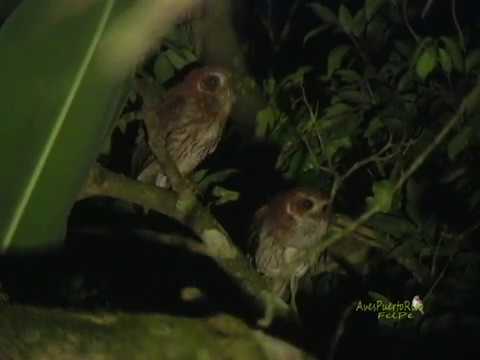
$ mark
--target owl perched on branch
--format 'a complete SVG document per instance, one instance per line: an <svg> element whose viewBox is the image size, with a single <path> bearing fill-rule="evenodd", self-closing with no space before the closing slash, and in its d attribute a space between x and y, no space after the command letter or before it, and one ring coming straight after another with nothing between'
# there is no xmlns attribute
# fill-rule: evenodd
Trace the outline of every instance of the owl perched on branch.
<svg viewBox="0 0 480 360"><path fill-rule="evenodd" d="M255 214L256 242L255 263L258 270L272 280L272 291L285 299L288 295L288 290L292 280L301 278L307 271L309 267L309 250L318 243L326 233L328 222L328 210L329 200L326 194L308 189L296 188L278 195Z"/></svg>
<svg viewBox="0 0 480 360"><path fill-rule="evenodd" d="M152 109L156 116L158 130L155 134L162 134L162 139L149 138L149 142L160 141L164 144L166 150L182 175L188 175L210 154L215 150L220 140L235 98L233 91L231 73L225 69L217 67L204 67L191 71L182 82L168 91L165 95L158 99L146 83L141 81L137 82L137 88L143 98L144 108ZM160 164L151 153L146 157L147 142L143 141L138 145L134 155L134 167L140 167L140 171L136 171L139 180L146 183L151 183L163 188L169 187L168 180Z"/></svg>

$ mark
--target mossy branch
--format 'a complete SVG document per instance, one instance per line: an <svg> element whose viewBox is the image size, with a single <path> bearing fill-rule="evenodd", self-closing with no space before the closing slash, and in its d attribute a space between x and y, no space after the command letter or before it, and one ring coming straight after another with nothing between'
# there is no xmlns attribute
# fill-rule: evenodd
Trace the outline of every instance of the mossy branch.
<svg viewBox="0 0 480 360"><path fill-rule="evenodd" d="M228 274L234 279L237 285L245 291L254 301L263 313L273 310L274 316L286 319L293 318L291 310L279 301L272 300L273 295L269 291L265 279L259 275L233 243L228 235L211 213L198 202L187 214L177 208L178 196L175 192L139 182L108 170L96 163L91 169L84 189L79 198L80 199L96 196L105 196L127 201L158 212L175 220L191 229L202 241L204 245L201 252L209 256Z"/></svg>
<svg viewBox="0 0 480 360"><path fill-rule="evenodd" d="M238 359L307 359L311 357L295 347L252 328L237 318L223 314L202 318L186 318L154 314L98 313L75 312L53 309L46 309L22 306L0 305L0 334L0 358L13 360L28 359L133 359L215 359L219 358Z"/></svg>

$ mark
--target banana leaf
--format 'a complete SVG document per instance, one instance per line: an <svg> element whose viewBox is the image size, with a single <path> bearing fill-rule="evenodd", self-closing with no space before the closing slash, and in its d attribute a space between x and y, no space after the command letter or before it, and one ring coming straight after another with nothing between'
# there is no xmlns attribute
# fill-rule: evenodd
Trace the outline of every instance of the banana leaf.
<svg viewBox="0 0 480 360"><path fill-rule="evenodd" d="M132 2L127 0L41 0L24 0L0 28L0 186L0 252L16 252L41 251L60 245L64 237L65 227L69 212L82 185L90 166L94 160L128 89L131 71L125 67L114 75L105 69L105 52L101 48L109 29L119 17L128 12Z"/></svg>

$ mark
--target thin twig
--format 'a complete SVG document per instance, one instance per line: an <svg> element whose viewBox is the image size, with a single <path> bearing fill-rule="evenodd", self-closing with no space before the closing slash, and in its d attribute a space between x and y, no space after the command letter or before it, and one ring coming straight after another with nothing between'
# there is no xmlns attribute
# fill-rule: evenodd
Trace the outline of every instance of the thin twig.
<svg viewBox="0 0 480 360"><path fill-rule="evenodd" d="M426 300L430 297L434 290L445 276L447 270L450 265L457 254L458 253L455 252L451 253L447 262L443 268L441 272L430 288L425 295L423 299Z"/></svg>
<svg viewBox="0 0 480 360"><path fill-rule="evenodd" d="M429 11L434 2L434 0L428 0L428 1L424 7L424 8L421 15L422 18L426 18L425 17Z"/></svg>
<svg viewBox="0 0 480 360"><path fill-rule="evenodd" d="M302 92L301 100L304 104L307 109L311 121L316 122L318 114L318 109L317 105L314 111L310 103L307 98L305 89L302 83L300 87ZM334 176L338 176L337 175L334 169L330 158L327 158L328 168L319 165L318 161L315 161L319 168ZM315 131L317 138L318 138L322 153L325 154L325 148L323 140L321 136L317 130ZM313 151L312 152L312 156L314 156Z"/></svg>
<svg viewBox="0 0 480 360"><path fill-rule="evenodd" d="M329 350L327 357L327 360L335 360L335 353L341 338L345 331L345 326L348 319L351 315L355 306L359 302L354 300L342 313L342 315L339 321L333 338L330 345Z"/></svg>
<svg viewBox="0 0 480 360"><path fill-rule="evenodd" d="M463 51L465 51L465 46L464 37L459 23L458 20L456 12L456 0L452 0L451 4L451 8L452 16L456 30L458 34L459 40L459 42Z"/></svg>
<svg viewBox="0 0 480 360"><path fill-rule="evenodd" d="M311 122L315 122L317 118L318 113L318 109L316 107L315 111L314 111L306 97L306 93L303 84L299 87L301 87L302 93L302 98L303 102L307 108ZM304 134L301 134L302 141L304 142L314 162L317 169L321 168L319 163L316 155L311 147L311 146Z"/></svg>
<svg viewBox="0 0 480 360"><path fill-rule="evenodd" d="M440 132L421 154L415 160L409 168L397 183L394 188L397 191L402 188L405 183L411 176L423 163L432 152L447 136L457 123L461 121L466 110L473 107L477 104L480 97L480 83L477 83L474 89L464 98L457 111Z"/></svg>
<svg viewBox="0 0 480 360"><path fill-rule="evenodd" d="M441 227L437 225L435 230L436 234L439 238L435 246L434 252L432 260L431 270L430 273L432 277L436 272L437 263L441 246L443 238L442 233L443 233L441 229L438 228Z"/></svg>
<svg viewBox="0 0 480 360"><path fill-rule="evenodd" d="M457 111L437 135L434 139L418 157L414 161L393 187L393 192L399 191L413 174L425 161L432 152L446 137L458 122L462 119L464 112L468 109L472 109L478 104L480 97L480 83L477 83L474 89L464 98ZM381 205L376 203L364 213L354 222L347 227L344 231L336 233L328 237L312 251L312 260L315 262L324 251L338 241L351 234L360 226L364 224L374 215L381 211Z"/></svg>
<svg viewBox="0 0 480 360"><path fill-rule="evenodd" d="M292 6L290 7L289 12L287 16L287 18L282 29L278 46L279 48L283 42L285 42L290 32L291 26L293 22L293 18L300 4L303 0L296 0Z"/></svg>
<svg viewBox="0 0 480 360"><path fill-rule="evenodd" d="M392 147L392 139L391 135L387 143L376 153L362 160L355 163L341 178L342 182L344 181L353 174L353 173L361 168L371 162L384 161L396 155L396 153L390 154L383 157L379 157Z"/></svg>
<svg viewBox="0 0 480 360"><path fill-rule="evenodd" d="M406 26L412 36L415 40L416 43L419 43L419 38L417 34L416 34L409 21L408 16L408 0L403 0L402 7L402 13L404 20Z"/></svg>

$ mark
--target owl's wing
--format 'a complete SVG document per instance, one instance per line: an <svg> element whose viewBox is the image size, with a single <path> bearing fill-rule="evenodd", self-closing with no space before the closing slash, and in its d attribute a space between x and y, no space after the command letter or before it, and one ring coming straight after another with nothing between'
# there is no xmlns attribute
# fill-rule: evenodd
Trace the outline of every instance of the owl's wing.
<svg viewBox="0 0 480 360"><path fill-rule="evenodd" d="M188 99L183 95L177 92L167 93L165 97L163 97L157 108L158 119L161 125L167 127L163 129L167 131L172 129L176 122L180 121L184 118L186 108L188 105Z"/></svg>
<svg viewBox="0 0 480 360"><path fill-rule="evenodd" d="M189 103L188 99L183 95L175 91L170 93L165 96L157 109L159 124L162 128L165 138L167 150L170 154L175 153L171 147L175 143L170 139L175 136L174 132L180 129L185 129L185 126L188 121L187 114Z"/></svg>
<svg viewBox="0 0 480 360"><path fill-rule="evenodd" d="M156 134L163 134L167 137L170 131L171 125L182 113L185 99L174 91L168 93L164 96L155 96L159 93L154 89L154 84L144 79L136 79L136 89L142 97L144 104L144 108L154 108L157 116L157 120L154 124L159 127L153 130ZM157 182L157 177L161 171L160 166L152 153L145 134L140 133L139 135L134 153L132 157L132 174L143 182L153 184ZM167 151L168 149L168 140L167 142Z"/></svg>

